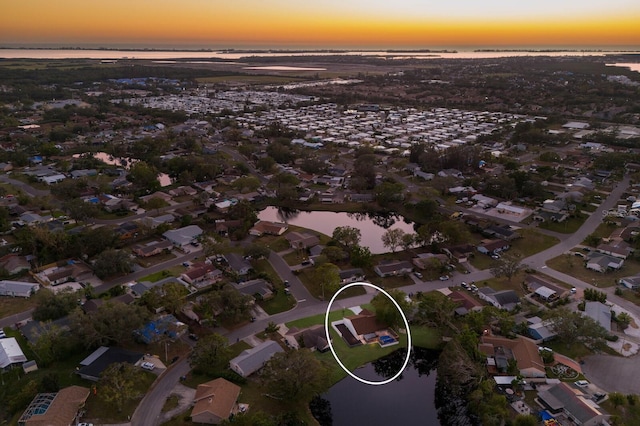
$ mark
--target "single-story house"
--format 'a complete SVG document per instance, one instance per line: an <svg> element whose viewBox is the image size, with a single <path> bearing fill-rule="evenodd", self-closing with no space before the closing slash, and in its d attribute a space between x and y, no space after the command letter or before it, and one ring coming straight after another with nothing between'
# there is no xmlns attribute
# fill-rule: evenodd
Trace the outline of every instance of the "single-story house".
<svg viewBox="0 0 640 426"><path fill-rule="evenodd" d="M271 286L268 282L262 279L256 279L243 282L233 283L233 287L241 293L250 296L255 297L256 295L263 300L271 299L274 296Z"/></svg>
<svg viewBox="0 0 640 426"><path fill-rule="evenodd" d="M529 292L535 293L539 288L544 287L555 292L556 297L560 298L564 296L569 290L559 285L540 276L530 274L525 277L524 282Z"/></svg>
<svg viewBox="0 0 640 426"><path fill-rule="evenodd" d="M16 281L2 280L0 282L0 296L23 297L27 298L34 294L39 290L40 286L38 283L33 283Z"/></svg>
<svg viewBox="0 0 640 426"><path fill-rule="evenodd" d="M520 234L507 226L491 225L484 229L483 229L482 233L487 236L496 238L501 239L507 241L511 241L515 239L520 238Z"/></svg>
<svg viewBox="0 0 640 426"><path fill-rule="evenodd" d="M15 337L6 337L4 338L0 338L0 369L3 370L22 365L27 359Z"/></svg>
<svg viewBox="0 0 640 426"><path fill-rule="evenodd" d="M411 273L413 269L413 265L408 261L399 261L389 261L379 264L374 267L374 271L381 277L395 276L400 275L407 274Z"/></svg>
<svg viewBox="0 0 640 426"><path fill-rule="evenodd" d="M20 332L27 340L29 344L33 345L37 343L41 336L45 335L50 330L55 329L61 332L66 332L70 330L70 322L69 315L56 320L43 322L40 321L30 320L20 327Z"/></svg>
<svg viewBox="0 0 640 426"><path fill-rule="evenodd" d="M509 214L517 216L521 216L524 215L527 211L527 209L502 202L496 205L496 207L499 213L504 214Z"/></svg>
<svg viewBox="0 0 640 426"><path fill-rule="evenodd" d="M520 297L512 290L505 290L497 291L489 287L481 287L478 292L478 296L480 299L485 301L500 309L511 311L520 303Z"/></svg>
<svg viewBox="0 0 640 426"><path fill-rule="evenodd" d="M211 284L218 281L223 278L223 273L213 265L201 261L190 266L181 276L183 280L190 284L198 286L197 284Z"/></svg>
<svg viewBox="0 0 640 426"><path fill-rule="evenodd" d="M623 259L627 259L627 258L633 251L633 249L628 242L621 241L613 241L609 243L604 244L599 244L596 249L596 251L604 254Z"/></svg>
<svg viewBox="0 0 640 426"><path fill-rule="evenodd" d="M507 250L510 248L510 244L506 241L502 239L495 239L491 240L484 240L477 246L477 250L481 253L489 255L496 254Z"/></svg>
<svg viewBox="0 0 640 426"><path fill-rule="evenodd" d="M584 315L591 318L603 327L607 332L611 332L611 308L603 303L596 301L586 301Z"/></svg>
<svg viewBox="0 0 640 426"><path fill-rule="evenodd" d="M320 243L319 236L305 232L291 232L284 237L289 241L291 247L295 249L307 249L316 245Z"/></svg>
<svg viewBox="0 0 640 426"><path fill-rule="evenodd" d="M278 236L283 234L288 228L288 224L280 222L262 221L258 221L249 231L249 235L260 236L265 234L270 235L274 235Z"/></svg>
<svg viewBox="0 0 640 426"><path fill-rule="evenodd" d="M241 276L247 275L252 268L252 264L238 254L234 253L227 253L224 257L232 271Z"/></svg>
<svg viewBox="0 0 640 426"><path fill-rule="evenodd" d="M473 255L474 251L474 247L469 244L458 245L454 246L446 247L442 249L445 254L447 254L450 258L455 260L461 263L463 262L467 262L469 257Z"/></svg>
<svg viewBox="0 0 640 426"><path fill-rule="evenodd" d="M339 272L340 280L341 284L345 284L354 282L359 281L363 281L365 278L364 271L360 268L353 268L355 269L342 270Z"/></svg>
<svg viewBox="0 0 640 426"><path fill-rule="evenodd" d="M636 289L640 288L640 275L635 275L637 276L624 277L619 280L619 284L623 285L628 288L631 289Z"/></svg>
<svg viewBox="0 0 640 426"><path fill-rule="evenodd" d="M568 384L561 382L545 390L538 392L538 399L543 406L552 414L564 414L576 424L584 426L594 426L601 425L609 416L599 410L599 407L589 400L589 396L581 394Z"/></svg>
<svg viewBox="0 0 640 426"><path fill-rule="evenodd" d="M599 253L590 253L587 258L586 264L585 265L587 269L591 269L602 273L606 272L610 269L614 269L616 270L621 268L624 262L624 259L619 258Z"/></svg>
<svg viewBox="0 0 640 426"><path fill-rule="evenodd" d="M534 292L534 294L538 296L545 301L551 301L558 298L556 291L545 286L539 286Z"/></svg>
<svg viewBox="0 0 640 426"><path fill-rule="evenodd" d="M450 293L449 292L448 297L458 304L459 308L456 309L456 314L463 315L470 311L477 311L482 310L483 304L478 301L467 292L459 291L455 290Z"/></svg>
<svg viewBox="0 0 640 426"><path fill-rule="evenodd" d="M103 304L108 302L113 303L122 303L127 305L133 303L135 300L134 296L129 293L126 293L121 295L113 297L107 300L100 298L96 298L88 300L82 305L82 308L85 313L96 312Z"/></svg>
<svg viewBox="0 0 640 426"><path fill-rule="evenodd" d="M102 346L80 362L80 368L76 370L77 374L87 380L94 381L98 381L102 372L110 365L114 363L126 362L134 365L138 363L143 356L143 354L127 350L120 348Z"/></svg>
<svg viewBox="0 0 640 426"><path fill-rule="evenodd" d="M197 238L203 234L203 230L199 226L195 225L191 225L173 230L166 231L162 236L173 244L178 247L182 247L196 241Z"/></svg>
<svg viewBox="0 0 640 426"><path fill-rule="evenodd" d="M140 229L138 224L133 222L124 222L114 229L114 233L119 236L120 240L124 240L136 237Z"/></svg>
<svg viewBox="0 0 640 426"><path fill-rule="evenodd" d="M537 344L530 339L520 336L514 339L489 335L485 335L480 338L479 349L481 353L485 354L490 362L487 363L491 367L495 366L495 373L506 373L510 361L515 359L520 375L526 378L541 378L546 377L546 372L544 363L539 353Z"/></svg>
<svg viewBox="0 0 640 426"><path fill-rule="evenodd" d="M230 368L244 378L249 376L263 367L267 361L271 359L276 353L285 352L277 342L271 340L267 340L250 349L244 351L239 355L230 361Z"/></svg>
<svg viewBox="0 0 640 426"><path fill-rule="evenodd" d="M556 335L552 328L552 321L543 321L540 317L535 316L527 319L527 332L532 338L538 342L544 342L553 339Z"/></svg>
<svg viewBox="0 0 640 426"><path fill-rule="evenodd" d="M211 381L198 385L194 398L191 416L192 421L196 423L213 424L218 424L227 419L237 411L237 400L240 394L241 387L223 378L218 378Z"/></svg>
<svg viewBox="0 0 640 426"><path fill-rule="evenodd" d="M534 214L533 219L542 222L554 222L561 223L568 219L568 214L564 212L553 212L542 210L537 210Z"/></svg>
<svg viewBox="0 0 640 426"><path fill-rule="evenodd" d="M172 199L171 195L161 191L157 191L157 192L145 196L139 197L140 201L144 203L147 203L152 199L156 198L161 200L167 203L169 203Z"/></svg>
<svg viewBox="0 0 640 426"><path fill-rule="evenodd" d="M142 257L148 257L156 255L161 253L165 250L169 250L174 246L171 242L167 240L156 240L143 245L141 244L134 246L132 250L137 256Z"/></svg>
<svg viewBox="0 0 640 426"><path fill-rule="evenodd" d="M163 224L169 224L175 221L176 217L172 214L169 213L154 217L146 216L139 221L144 225L150 228L154 229Z"/></svg>
<svg viewBox="0 0 640 426"><path fill-rule="evenodd" d="M53 393L41 393L37 394L18 420L18 425L23 426L66 425L75 425L79 419L78 413L82 410L90 393L89 388L74 385L61 389L57 392Z"/></svg>
<svg viewBox="0 0 640 426"><path fill-rule="evenodd" d="M133 332L137 339L143 343L148 344L159 341L165 338L175 339L185 334L188 328L186 324L178 320L175 316L168 314L147 322L143 327Z"/></svg>
<svg viewBox="0 0 640 426"><path fill-rule="evenodd" d="M330 349L328 341L326 339L326 335L324 325L317 324L301 330L295 327L288 330L284 337L290 346L297 349L301 347L307 348L311 350L316 350L320 352L325 352Z"/></svg>
<svg viewBox="0 0 640 426"><path fill-rule="evenodd" d="M365 309L358 314L349 316L344 318L343 323L350 333L358 339L362 343L369 343L378 339L378 333L388 328L388 325L382 322L371 312Z"/></svg>

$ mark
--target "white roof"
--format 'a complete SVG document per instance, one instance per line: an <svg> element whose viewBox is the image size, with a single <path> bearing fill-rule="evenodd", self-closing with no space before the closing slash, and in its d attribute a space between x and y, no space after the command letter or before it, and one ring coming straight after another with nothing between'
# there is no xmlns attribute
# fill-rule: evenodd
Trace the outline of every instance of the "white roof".
<svg viewBox="0 0 640 426"><path fill-rule="evenodd" d="M0 368L5 368L10 365L16 363L26 362L27 358L22 351L16 339L12 337L10 338L6 338L0 339Z"/></svg>
<svg viewBox="0 0 640 426"><path fill-rule="evenodd" d="M547 299L553 295L557 292L545 286L542 286L535 290L535 293L546 299Z"/></svg>

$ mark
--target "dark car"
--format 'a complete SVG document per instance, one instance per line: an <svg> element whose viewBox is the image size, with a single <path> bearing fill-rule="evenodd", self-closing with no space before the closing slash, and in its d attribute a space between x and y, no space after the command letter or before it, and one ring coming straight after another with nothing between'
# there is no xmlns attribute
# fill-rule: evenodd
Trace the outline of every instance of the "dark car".
<svg viewBox="0 0 640 426"><path fill-rule="evenodd" d="M196 334L192 333L188 335L189 339L196 341L198 340L198 336Z"/></svg>
<svg viewBox="0 0 640 426"><path fill-rule="evenodd" d="M287 288L290 287L290 284L288 280L284 280L283 284L285 285L283 286Z"/></svg>

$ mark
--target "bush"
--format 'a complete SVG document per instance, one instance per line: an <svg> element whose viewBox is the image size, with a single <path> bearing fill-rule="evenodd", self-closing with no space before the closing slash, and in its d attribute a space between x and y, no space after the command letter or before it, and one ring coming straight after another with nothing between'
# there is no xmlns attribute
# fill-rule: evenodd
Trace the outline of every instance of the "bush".
<svg viewBox="0 0 640 426"><path fill-rule="evenodd" d="M608 335L607 337L606 335L606 340L613 342L614 342L618 341L619 337L616 335Z"/></svg>

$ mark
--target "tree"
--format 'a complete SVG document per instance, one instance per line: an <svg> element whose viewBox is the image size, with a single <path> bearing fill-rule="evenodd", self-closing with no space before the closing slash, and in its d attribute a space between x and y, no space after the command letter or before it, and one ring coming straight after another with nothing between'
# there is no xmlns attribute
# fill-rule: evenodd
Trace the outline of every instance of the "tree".
<svg viewBox="0 0 640 426"><path fill-rule="evenodd" d="M351 264L355 267L365 268L371 266L373 261L373 255L368 247L354 246L350 251L350 260Z"/></svg>
<svg viewBox="0 0 640 426"><path fill-rule="evenodd" d="M277 353L268 361L262 370L260 376L270 395L278 399L295 400L306 400L325 391L329 383L329 369L325 364L316 358L310 350L304 349Z"/></svg>
<svg viewBox="0 0 640 426"><path fill-rule="evenodd" d="M76 198L68 201L64 203L64 209L68 212L70 217L78 222L84 222L91 218L95 218L99 213L99 208L95 204L81 200L81 199Z"/></svg>
<svg viewBox="0 0 640 426"><path fill-rule="evenodd" d="M133 265L131 257L124 251L111 249L103 252L96 257L93 267L94 268L94 272L99 278L103 279L110 276L121 273L130 273Z"/></svg>
<svg viewBox="0 0 640 426"><path fill-rule="evenodd" d="M45 367L49 365L54 361L61 360L72 354L75 345L71 335L63 328L49 322L40 323L40 331L35 342L31 343L31 347L36 355L40 367Z"/></svg>
<svg viewBox="0 0 640 426"><path fill-rule="evenodd" d="M119 302L114 302L108 300L99 306L98 309L90 314L86 314L79 308L73 311L69 316L71 332L81 340L87 348L91 348L99 346L120 345L131 341L133 337L133 332L141 327L148 318L149 314L143 307L135 305L129 305Z"/></svg>
<svg viewBox="0 0 640 426"><path fill-rule="evenodd" d="M335 228L332 235L332 239L344 247L349 251L360 243L361 237L361 231L355 227L347 226L340 226Z"/></svg>
<svg viewBox="0 0 640 426"><path fill-rule="evenodd" d="M560 340L568 342L577 342L585 344L589 348L596 349L603 348L606 344L607 331L597 322L591 318L584 316L578 312L571 311L564 307L547 312L546 319L551 320L551 328Z"/></svg>
<svg viewBox="0 0 640 426"><path fill-rule="evenodd" d="M609 393L608 397L611 402L614 406L616 408L621 405L624 405L626 400L624 395L622 393L616 392L611 392L613 393Z"/></svg>
<svg viewBox="0 0 640 426"><path fill-rule="evenodd" d="M76 291L69 288L67 288L55 293L48 289L43 289L36 293L36 306L32 315L33 319L37 321L46 321L59 319L69 314L78 304L78 300L79 296Z"/></svg>
<svg viewBox="0 0 640 426"><path fill-rule="evenodd" d="M330 262L334 263L342 261L347 258L347 254L342 248L335 246L327 246L322 250L321 254L325 256L328 260Z"/></svg>
<svg viewBox="0 0 640 426"><path fill-rule="evenodd" d="M313 274L315 281L320 285L321 289L321 296L322 300L325 300L325 291L332 294L337 290L340 284L340 278L339 274L340 270L337 266L331 263L324 263L316 268Z"/></svg>
<svg viewBox="0 0 640 426"><path fill-rule="evenodd" d="M244 248L244 252L245 256L249 256L255 259L268 258L270 253L270 249L265 246L261 244L251 244Z"/></svg>
<svg viewBox="0 0 640 426"><path fill-rule="evenodd" d="M403 201L404 197L403 190L404 192L404 186L402 183L384 182L374 188L374 194L376 201L381 205L379 206L387 207L393 204L398 203Z"/></svg>
<svg viewBox="0 0 640 426"><path fill-rule="evenodd" d="M380 292L371 301L371 303L375 309L376 318L380 321L392 327L405 327L403 318L401 313L391 300L384 293ZM407 301L405 292L395 289L387 291L400 307L401 310L407 315L411 308L411 302Z"/></svg>
<svg viewBox="0 0 640 426"><path fill-rule="evenodd" d="M174 314L185 304L185 298L189 293L186 287L177 282L169 282L162 285L158 290L160 297L159 299L160 305L170 312ZM156 287L152 290L158 289Z"/></svg>
<svg viewBox="0 0 640 426"><path fill-rule="evenodd" d="M513 256L504 256L498 260L498 265L491 269L494 276L498 277L505 276L510 283L511 280L518 272L524 268L524 267L519 259Z"/></svg>
<svg viewBox="0 0 640 426"><path fill-rule="evenodd" d="M198 371L207 374L214 374L224 369L227 365L231 357L231 350L229 347L227 339L219 334L214 333L199 339L189 356L190 364Z"/></svg>
<svg viewBox="0 0 640 426"><path fill-rule="evenodd" d="M98 385L99 391L102 397L106 402L114 404L119 412L121 412L124 404L129 401L136 399L139 393L136 385L140 380L143 372L131 364L123 362L111 364L101 375Z"/></svg>
<svg viewBox="0 0 640 426"><path fill-rule="evenodd" d="M249 176L242 176L233 181L231 185L233 188L242 193L247 192L256 191L260 187L261 183L257 177L251 175Z"/></svg>
<svg viewBox="0 0 640 426"><path fill-rule="evenodd" d="M381 238L383 243L384 247L389 248L394 254L398 246L402 245L403 241L403 237L405 236L405 232L399 228L393 229L387 229L383 234Z"/></svg>
<svg viewBox="0 0 640 426"><path fill-rule="evenodd" d="M243 294L238 291L231 285L225 285L222 289L215 291L209 293L199 305L199 309L205 313L205 316L212 318L218 313L222 319L232 323L236 323L249 318L251 297Z"/></svg>
<svg viewBox="0 0 640 426"><path fill-rule="evenodd" d="M404 251L407 251L413 247L416 242L416 235L414 234L404 233L406 234L402 235L401 245Z"/></svg>
<svg viewBox="0 0 640 426"><path fill-rule="evenodd" d="M618 323L621 329L624 330L630 325L632 319L629 313L623 311L616 315L615 319L617 323Z"/></svg>
<svg viewBox="0 0 640 426"><path fill-rule="evenodd" d="M418 323L433 327L446 327L455 332L459 331L458 327L453 322L454 315L457 304L451 299L438 292L434 291L420 294L418 301L417 309L413 316L413 320Z"/></svg>
<svg viewBox="0 0 640 426"><path fill-rule="evenodd" d="M159 172L152 166L143 161L139 161L132 165L129 171L128 178L134 185L148 193L156 192L160 188L160 184L157 178Z"/></svg>

